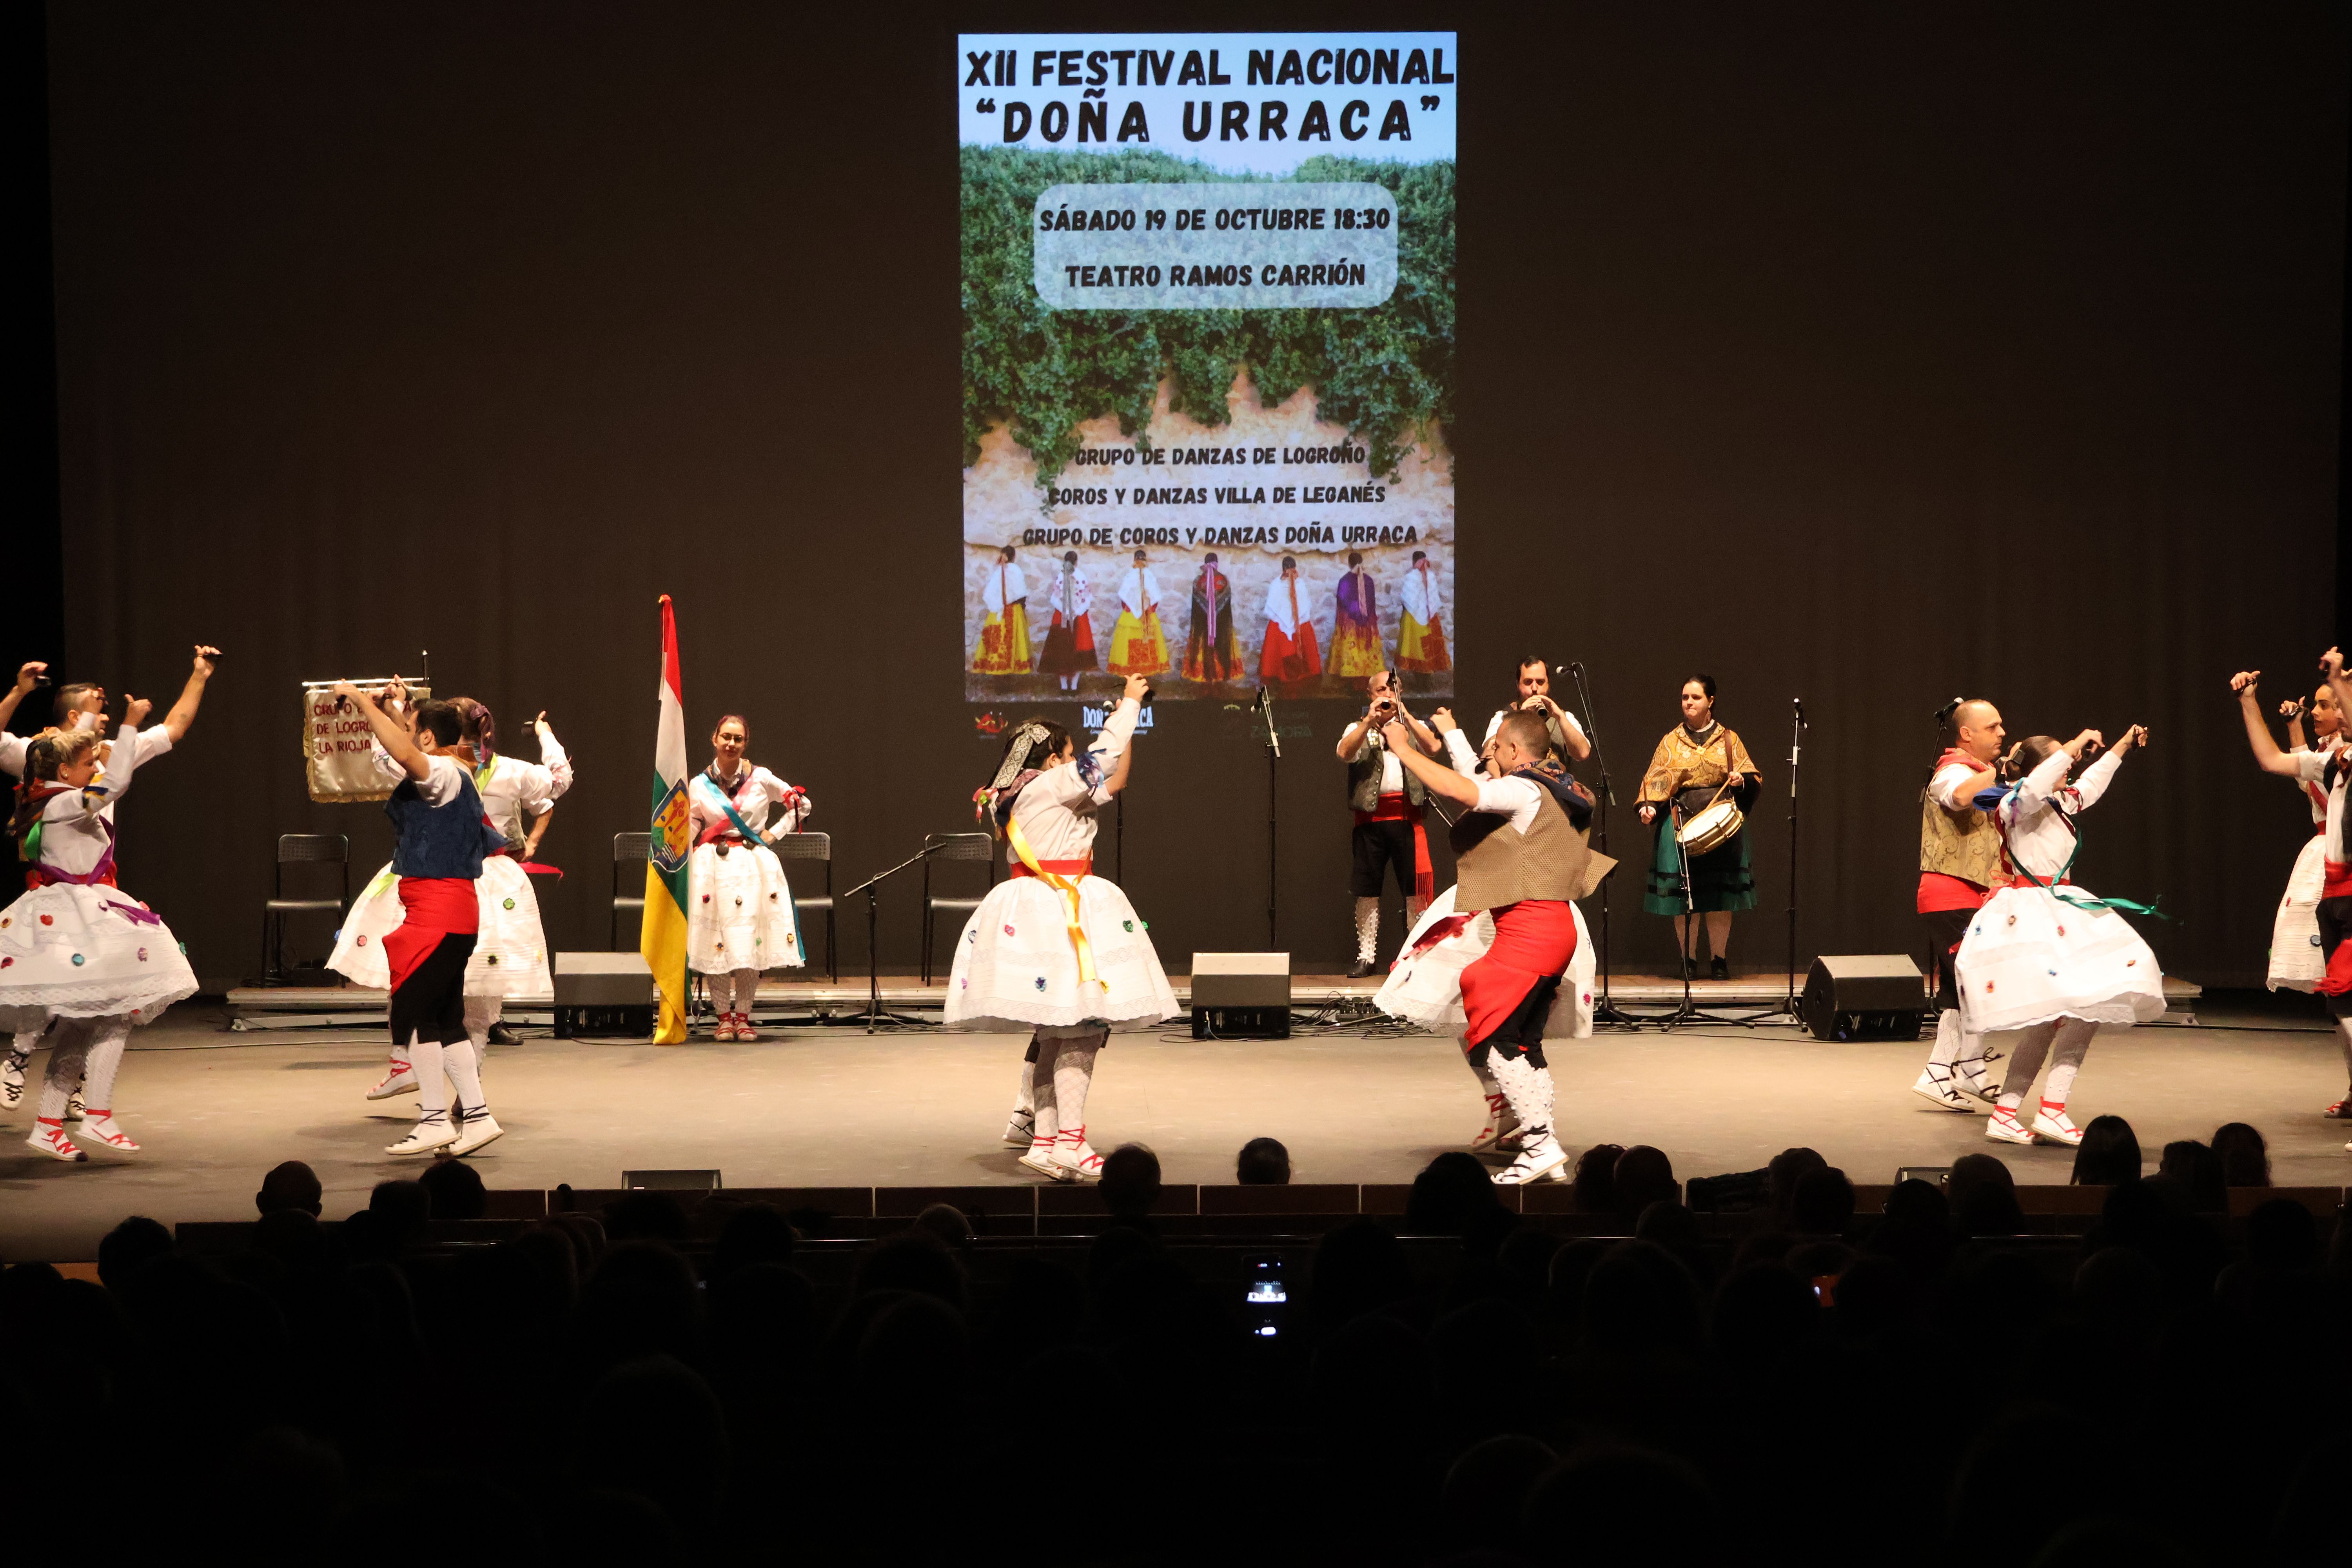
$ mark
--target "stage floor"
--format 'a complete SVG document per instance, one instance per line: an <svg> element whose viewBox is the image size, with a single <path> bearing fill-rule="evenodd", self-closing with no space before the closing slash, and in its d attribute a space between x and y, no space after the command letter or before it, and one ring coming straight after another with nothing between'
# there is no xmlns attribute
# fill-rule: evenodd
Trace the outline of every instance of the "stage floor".
<svg viewBox="0 0 2352 1568"><path fill-rule="evenodd" d="M728 1186L966 1184L1023 1181L1013 1152L999 1143L1023 1042L1014 1037L920 1031L874 1036L839 1027L790 1031L750 1045L698 1041L682 1048L536 1038L491 1051L487 1089L509 1135L475 1159L492 1188L617 1185L624 1169L717 1167ZM414 1098L371 1105L362 1092L382 1072L381 1030L317 1030L278 1036L232 1033L218 1005L184 1007L137 1037L120 1081L122 1121L146 1151L69 1166L22 1150L30 1105L0 1123L0 1259L88 1260L103 1231L129 1213L177 1221L251 1217L251 1195L271 1164L299 1157L321 1175L331 1218L363 1205L371 1184L419 1168L381 1153L411 1123ZM1756 1168L1788 1145L1811 1145L1858 1182L1886 1183L1901 1164L1941 1164L1973 1150L1996 1152L2024 1183L2063 1183L2072 1152L1989 1144L1981 1118L1935 1111L1909 1093L1925 1043L1823 1044L1785 1026L1707 1026L1676 1032L1604 1030L1591 1040L1554 1044L1563 1137L1575 1149L1603 1142L1661 1145L1683 1177ZM1226 1182L1241 1143L1268 1134L1289 1145L1299 1182L1402 1182L1475 1131L1483 1107L1449 1039L1382 1031L1305 1035L1286 1042L1192 1042L1179 1026L1118 1037L1103 1057L1087 1121L1098 1149L1139 1140L1158 1150L1170 1181ZM2131 1120L2151 1163L2168 1139L2209 1137L2219 1121L2243 1119L2264 1131L2282 1185L2352 1182L2351 1126L2316 1114L2344 1090L2338 1047L2321 1022L2211 1004L2203 1025L2108 1032L2093 1049L2074 1099L2078 1119L2113 1110Z"/></svg>

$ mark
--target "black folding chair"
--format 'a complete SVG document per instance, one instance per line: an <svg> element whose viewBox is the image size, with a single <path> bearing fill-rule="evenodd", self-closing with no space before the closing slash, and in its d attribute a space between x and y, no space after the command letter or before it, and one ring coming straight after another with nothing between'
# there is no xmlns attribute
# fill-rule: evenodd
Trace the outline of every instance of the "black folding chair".
<svg viewBox="0 0 2352 1568"><path fill-rule="evenodd" d="M935 862L951 861L983 862L988 866L988 887L993 888L996 862L993 838L984 832L927 835L924 847L933 851L925 858L923 868L922 983L927 985L932 982L936 918L943 910L967 919L982 903L986 890L980 896L936 896L932 890L932 867Z"/></svg>
<svg viewBox="0 0 2352 1568"><path fill-rule="evenodd" d="M341 917L350 903L348 837L340 834L287 834L278 838L272 895L264 904L262 936L265 956L264 985L285 984L283 942L286 920L295 914L321 913ZM341 892L337 899L287 897L284 883L285 868L290 864L321 864L331 862L338 865Z"/></svg>
<svg viewBox="0 0 2352 1568"><path fill-rule="evenodd" d="M624 896L621 891L622 867L632 862L642 866L650 859L650 832L624 832L614 836L612 857L612 899L608 941L613 951L626 951L620 948L618 937L618 921L625 912L642 921L645 901L642 894ZM635 885L643 889L643 876L640 871Z"/></svg>
<svg viewBox="0 0 2352 1568"><path fill-rule="evenodd" d="M831 840L829 833L795 832L779 836L772 847L781 861L785 862L787 880L795 882L793 902L803 917L822 912L824 926L826 969L832 982L839 982L835 952L835 911L831 879ZM824 890L821 895L803 894L797 887L798 873L793 868L792 862L816 862L823 867ZM809 957L805 950L805 918L803 922L803 962Z"/></svg>

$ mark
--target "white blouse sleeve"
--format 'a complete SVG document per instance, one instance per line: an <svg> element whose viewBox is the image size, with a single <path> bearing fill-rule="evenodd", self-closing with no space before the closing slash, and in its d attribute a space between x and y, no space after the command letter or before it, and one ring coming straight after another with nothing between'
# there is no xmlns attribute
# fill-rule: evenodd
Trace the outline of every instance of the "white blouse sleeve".
<svg viewBox="0 0 2352 1568"><path fill-rule="evenodd" d="M2095 804L2111 783L2125 753L2122 750L2110 749L2093 763L2075 782L2076 799L2074 809L2079 812Z"/></svg>
<svg viewBox="0 0 2352 1568"><path fill-rule="evenodd" d="M113 742L112 756L122 759L123 765L118 770L109 770L102 784L80 790L68 789L49 797L42 811L43 821L62 822L97 816L126 795L138 763L138 731L127 722L121 726Z"/></svg>
<svg viewBox="0 0 2352 1568"><path fill-rule="evenodd" d="M1448 760L1457 773L1466 777L1475 777L1480 761L1478 753L1472 749L1465 732L1457 727L1444 734L1444 740Z"/></svg>

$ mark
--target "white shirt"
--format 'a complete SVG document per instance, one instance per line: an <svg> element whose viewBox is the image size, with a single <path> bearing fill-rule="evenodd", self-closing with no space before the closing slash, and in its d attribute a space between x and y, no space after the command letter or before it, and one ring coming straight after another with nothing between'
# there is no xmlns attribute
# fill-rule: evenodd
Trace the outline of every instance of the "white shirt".
<svg viewBox="0 0 2352 1568"><path fill-rule="evenodd" d="M1432 625L1443 610L1435 570L1426 562L1407 572L1402 592L1402 611L1423 626Z"/></svg>
<svg viewBox="0 0 2352 1568"><path fill-rule="evenodd" d="M1007 605L1025 598L1028 591L1024 576L1018 564L1000 562L988 574L982 589L982 607L989 614L1001 616Z"/></svg>
<svg viewBox="0 0 2352 1568"><path fill-rule="evenodd" d="M1572 713L1563 707L1559 712L1563 734L1574 737L1580 743L1586 741L1585 732ZM1507 714L1517 710L1511 708L1497 710L1491 716L1482 741L1491 741Z"/></svg>
<svg viewBox="0 0 2352 1568"><path fill-rule="evenodd" d="M1144 568L1133 568L1121 578L1120 596L1122 608L1140 617L1160 602L1160 590L1155 575Z"/></svg>
<svg viewBox="0 0 2352 1568"><path fill-rule="evenodd" d="M1070 625L1091 610L1090 589L1083 571L1074 570L1066 574L1056 574L1048 590L1052 613L1064 614L1066 596L1069 604L1064 624Z"/></svg>
<svg viewBox="0 0 2352 1568"><path fill-rule="evenodd" d="M116 755L131 759L130 763L89 789L66 789L48 797L43 807L39 861L44 867L70 875L86 875L98 868L113 838L108 827L113 807L129 790L140 750L138 731L125 722L116 735Z"/></svg>
<svg viewBox="0 0 2352 1568"><path fill-rule="evenodd" d="M1967 781L1988 770L1984 767L1970 763L1953 763L1941 768L1932 776L1927 788L1929 798L1936 804L1948 810L1957 811L1972 808L1974 791L1964 797L1960 792Z"/></svg>
<svg viewBox="0 0 2352 1568"><path fill-rule="evenodd" d="M1478 778L1478 801L1468 809L1507 816L1510 826L1523 833L1531 826L1539 811L1544 792L1541 786L1526 778L1507 777L1497 779ZM1480 760L1470 745L1465 733L1457 728L1444 736L1448 755L1456 771L1466 777L1476 777Z"/></svg>
<svg viewBox="0 0 2352 1568"><path fill-rule="evenodd" d="M793 787L766 768L754 765L746 772L739 771L733 783L731 795L736 810L749 826L771 837L797 830L801 823L813 814L813 804L805 804L784 814L772 831L766 822L772 808L782 804ZM697 844L710 828L720 826L730 832L735 828L722 802L730 797L706 769L695 776L688 788L690 830Z"/></svg>
<svg viewBox="0 0 2352 1568"><path fill-rule="evenodd" d="M1303 616L1303 608L1297 592L1297 579L1286 579L1278 574L1269 586L1265 606L1265 619L1283 632L1286 637L1295 637Z"/></svg>
<svg viewBox="0 0 2352 1568"><path fill-rule="evenodd" d="M2004 798L1995 815L2005 837L2011 865L2045 881L2055 878L2067 865L2076 845L2076 836L2064 819L2086 810L2103 795L2125 753L2112 749L2095 760L2072 786L2065 782L2075 759L2060 749L2030 773L2017 790Z"/></svg>
<svg viewBox="0 0 2352 1568"><path fill-rule="evenodd" d="M2352 779L2352 766L2340 769L2333 788L2327 784L2326 773L2330 752L2299 750L2289 754L2296 764L2298 784L2317 787L2326 793L2326 805L2312 802L2315 826L2324 829L2326 852L2332 858L2335 846L2342 842L2341 836L2347 792L2347 779Z"/></svg>
<svg viewBox="0 0 2352 1568"><path fill-rule="evenodd" d="M167 731L159 723L138 732L133 764L142 764L170 752L173 743ZM30 739L11 733L0 733L0 770L14 777L22 778Z"/></svg>
<svg viewBox="0 0 2352 1568"><path fill-rule="evenodd" d="M1090 784L1075 763L1044 770L1019 791L1011 816L1039 861L1089 859L1097 832L1096 812L1116 799L1108 787L1108 777L1130 740L1141 709L1136 700L1123 698L1089 749L1098 766L1096 776L1101 782ZM1006 851L1008 867L1019 863L1008 842Z"/></svg>
<svg viewBox="0 0 2352 1568"><path fill-rule="evenodd" d="M527 816L540 816L571 787L574 773L563 748L551 734L541 741L541 763L532 764L502 753L494 757L489 780L477 779L477 789L488 820L511 844L522 841ZM383 746L380 740L371 740L371 761L377 773L394 784L406 776L405 769ZM462 766L452 757L452 765Z"/></svg>

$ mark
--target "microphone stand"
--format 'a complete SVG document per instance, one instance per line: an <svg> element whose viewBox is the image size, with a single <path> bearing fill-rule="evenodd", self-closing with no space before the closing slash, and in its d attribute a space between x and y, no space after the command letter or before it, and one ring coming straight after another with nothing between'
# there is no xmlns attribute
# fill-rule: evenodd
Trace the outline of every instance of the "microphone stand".
<svg viewBox="0 0 2352 1568"><path fill-rule="evenodd" d="M1576 685L1578 697L1585 711L1585 730L1599 770L1594 837L1597 852L1607 853L1609 812L1613 803L1613 790L1584 668L1580 661L1570 661L1567 667ZM1611 990L1611 891L1614 872L1602 879L1601 889L1600 991L1594 1010L1594 1022L1618 1024L1638 1028L1641 1021L1614 1005Z"/></svg>
<svg viewBox="0 0 2352 1568"><path fill-rule="evenodd" d="M869 985L869 1005L866 1013L843 1021L847 1023L863 1022L869 1035L885 1026L934 1026L931 1021L884 1011L879 1000L877 890L880 883L924 861L943 846L934 842L896 866L877 874L838 896L843 900L862 891L866 895L867 907Z"/></svg>
<svg viewBox="0 0 2352 1568"><path fill-rule="evenodd" d="M1268 951L1278 949L1278 796L1277 766L1281 755L1277 731L1274 721L1271 693L1267 688L1260 686L1256 704L1265 726L1268 774L1268 900L1266 908L1268 925Z"/></svg>
<svg viewBox="0 0 2352 1568"><path fill-rule="evenodd" d="M1807 727L1801 697L1792 699L1792 726L1789 766L1789 852L1790 865L1787 913L1787 993L1780 1004L1754 1016L1759 1019L1786 1016L1793 1019L1800 1017L1797 973L1799 793L1799 779L1802 737Z"/></svg>

